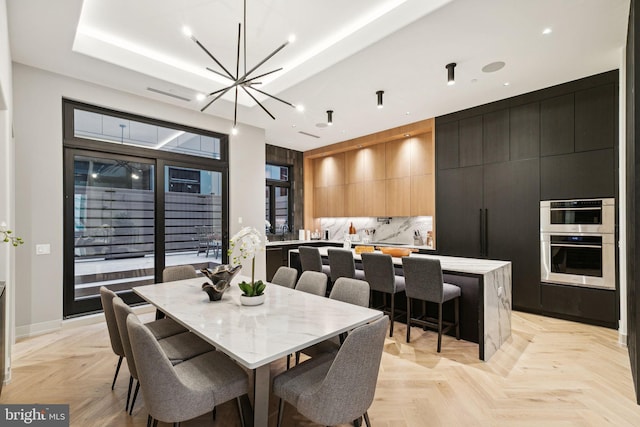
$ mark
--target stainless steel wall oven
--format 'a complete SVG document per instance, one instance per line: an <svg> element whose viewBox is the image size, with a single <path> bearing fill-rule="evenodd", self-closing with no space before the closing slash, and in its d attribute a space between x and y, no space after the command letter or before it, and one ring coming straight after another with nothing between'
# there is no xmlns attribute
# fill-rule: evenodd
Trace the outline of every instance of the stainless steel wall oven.
<svg viewBox="0 0 640 427"><path fill-rule="evenodd" d="M608 289L615 289L615 199L590 199L588 200L572 200L542 201L540 205L541 237L541 280L545 282Z"/></svg>

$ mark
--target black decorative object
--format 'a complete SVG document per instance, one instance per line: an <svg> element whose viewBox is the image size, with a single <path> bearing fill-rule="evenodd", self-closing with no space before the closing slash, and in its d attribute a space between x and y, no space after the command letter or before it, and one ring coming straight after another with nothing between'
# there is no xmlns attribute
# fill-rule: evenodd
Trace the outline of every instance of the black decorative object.
<svg viewBox="0 0 640 427"><path fill-rule="evenodd" d="M382 107L383 109L383 97L384 91L380 90L379 89L376 93L377 97L377 108L381 109Z"/></svg>
<svg viewBox="0 0 640 427"><path fill-rule="evenodd" d="M241 269L243 265L238 265L234 267L228 265L220 265L211 270L207 268L199 270L213 283L203 283L202 288L208 294L210 301L217 301L221 299L223 294L230 286L232 279Z"/></svg>

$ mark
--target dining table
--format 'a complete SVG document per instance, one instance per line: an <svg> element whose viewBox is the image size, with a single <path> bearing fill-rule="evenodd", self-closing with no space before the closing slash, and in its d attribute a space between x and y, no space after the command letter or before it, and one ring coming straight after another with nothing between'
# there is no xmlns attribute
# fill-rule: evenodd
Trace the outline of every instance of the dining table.
<svg viewBox="0 0 640 427"><path fill-rule="evenodd" d="M382 317L382 311L362 307L272 284L267 284L265 303L255 306L243 306L240 301L241 291L236 283L250 278L237 275L219 301L210 301L201 284L208 282L206 278L200 277L191 279L134 287L133 291L142 298L247 369L254 372L253 414L255 427L267 427L269 418L270 363L320 342L348 331Z"/></svg>

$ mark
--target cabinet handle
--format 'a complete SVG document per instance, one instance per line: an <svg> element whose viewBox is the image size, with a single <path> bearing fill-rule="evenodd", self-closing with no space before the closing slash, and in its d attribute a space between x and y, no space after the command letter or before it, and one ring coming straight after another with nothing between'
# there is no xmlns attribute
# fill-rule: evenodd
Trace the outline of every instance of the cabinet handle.
<svg viewBox="0 0 640 427"><path fill-rule="evenodd" d="M484 251L484 256L488 257L489 256L488 249L488 209L485 209L484 222L484 235L485 233L484 240L485 244Z"/></svg>
<svg viewBox="0 0 640 427"><path fill-rule="evenodd" d="M479 218L480 224L479 222L480 243L480 256L484 256L484 250L485 244L484 239L485 235L484 228L483 209L479 209Z"/></svg>

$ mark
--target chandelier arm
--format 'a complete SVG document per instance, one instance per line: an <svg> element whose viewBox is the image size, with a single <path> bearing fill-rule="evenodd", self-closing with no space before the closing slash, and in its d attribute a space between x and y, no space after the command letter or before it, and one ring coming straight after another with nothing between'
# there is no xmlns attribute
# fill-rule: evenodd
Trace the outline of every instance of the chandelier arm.
<svg viewBox="0 0 640 427"><path fill-rule="evenodd" d="M246 0L244 0L243 5L243 14L244 34L243 40L244 46L244 58L243 65L245 77L247 74L246 68L247 64L246 57L247 50L246 45L247 41L246 34L246 30L247 26L246 21Z"/></svg>
<svg viewBox="0 0 640 427"><path fill-rule="evenodd" d="M212 59L217 63L227 74L230 79L235 80L234 76L210 53L195 37L196 36L191 36L192 40Z"/></svg>
<svg viewBox="0 0 640 427"><path fill-rule="evenodd" d="M243 84L247 84L253 82L253 80L263 77L282 70L283 69L282 67L277 69L276 69L259 75L242 81ZM260 84L262 83L257 82L254 82L254 84Z"/></svg>
<svg viewBox="0 0 640 427"><path fill-rule="evenodd" d="M217 92L221 92L221 93L203 107L200 111L202 112L207 108L214 102L220 98L221 97L225 95L228 91L234 87L235 87L235 84Z"/></svg>
<svg viewBox="0 0 640 427"><path fill-rule="evenodd" d="M263 94L264 95L274 99L292 107L295 108L295 105L291 103L277 97L261 90L251 86L251 90L252 89Z"/></svg>
<svg viewBox="0 0 640 427"><path fill-rule="evenodd" d="M241 25L239 22L238 27L238 36L237 55L236 75L235 79L236 79L237 82L239 75L239 67L241 44Z"/></svg>
<svg viewBox="0 0 640 427"><path fill-rule="evenodd" d="M209 67L206 67L206 71L207 70L216 74L226 79L229 79L229 76L228 76L223 73L217 71Z"/></svg>
<svg viewBox="0 0 640 427"><path fill-rule="evenodd" d="M244 91L270 116L273 120L275 120L275 116L272 115L253 95L249 92L245 86L241 86Z"/></svg>
<svg viewBox="0 0 640 427"><path fill-rule="evenodd" d="M289 44L288 40L276 49L270 54L256 65L250 70L244 74L245 75L241 77L241 80L243 80L247 77L254 71L259 68L259 67L270 59L281 50Z"/></svg>
<svg viewBox="0 0 640 427"><path fill-rule="evenodd" d="M238 86L235 86L235 92L234 111L234 121L233 125L234 127L236 126L237 118L238 97Z"/></svg>

